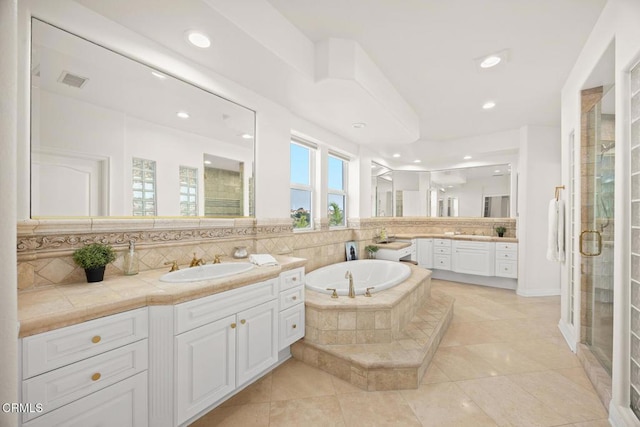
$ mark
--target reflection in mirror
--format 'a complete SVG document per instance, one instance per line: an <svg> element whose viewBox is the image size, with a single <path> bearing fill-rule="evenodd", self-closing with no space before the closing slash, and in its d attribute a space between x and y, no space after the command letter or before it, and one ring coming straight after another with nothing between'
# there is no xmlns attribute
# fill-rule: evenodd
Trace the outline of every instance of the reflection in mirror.
<svg viewBox="0 0 640 427"><path fill-rule="evenodd" d="M510 165L506 164L435 171L413 171L393 170L372 162L372 187L376 189L372 193L373 216L385 216L478 217L510 217L511 174Z"/></svg>
<svg viewBox="0 0 640 427"><path fill-rule="evenodd" d="M254 215L253 190L255 115L251 110L38 20L32 19L31 122L31 217L54 216L190 216L199 215L237 217Z"/></svg>

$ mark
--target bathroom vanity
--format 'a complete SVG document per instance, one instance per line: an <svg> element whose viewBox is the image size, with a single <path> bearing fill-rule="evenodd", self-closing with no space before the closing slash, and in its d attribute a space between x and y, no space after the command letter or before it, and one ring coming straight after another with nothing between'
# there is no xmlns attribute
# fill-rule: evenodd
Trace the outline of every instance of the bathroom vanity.
<svg viewBox="0 0 640 427"><path fill-rule="evenodd" d="M149 283L158 285L158 291L105 307L97 298L94 304L95 311L111 310L115 313L84 322L90 312L86 308L70 312L65 319L55 316L49 325L42 325L42 319L24 318L22 324L20 346L22 355L21 380L22 403L43 404L21 417L22 425L26 427L66 424L88 425L97 419L105 420L106 425L155 426L176 426L189 424L290 357L289 345L304 336L304 260L289 258L278 267L257 268L229 279L176 284L162 284L151 279L159 272L148 272L130 280L132 295L137 286L147 287ZM70 325L57 329L59 322ZM43 329L47 332L30 334Z"/></svg>

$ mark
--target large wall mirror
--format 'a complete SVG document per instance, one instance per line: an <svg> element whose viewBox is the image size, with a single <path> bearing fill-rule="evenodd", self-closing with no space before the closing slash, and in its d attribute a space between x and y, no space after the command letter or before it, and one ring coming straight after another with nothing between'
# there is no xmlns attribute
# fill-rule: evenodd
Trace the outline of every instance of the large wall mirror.
<svg viewBox="0 0 640 427"><path fill-rule="evenodd" d="M32 24L31 91L31 217L139 216L201 216L234 217L254 216L254 181L255 113L244 107L34 18Z"/></svg>
<svg viewBox="0 0 640 427"><path fill-rule="evenodd" d="M372 185L375 190L371 194L376 198L373 202L373 216L385 216L470 217L486 217L507 218L511 216L511 165L505 164L433 171L415 171L393 170L373 162L372 167Z"/></svg>

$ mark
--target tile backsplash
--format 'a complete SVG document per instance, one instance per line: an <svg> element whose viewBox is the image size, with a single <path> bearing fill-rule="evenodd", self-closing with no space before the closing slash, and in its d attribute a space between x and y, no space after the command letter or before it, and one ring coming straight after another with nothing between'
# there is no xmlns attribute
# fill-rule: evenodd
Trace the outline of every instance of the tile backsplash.
<svg viewBox="0 0 640 427"><path fill-rule="evenodd" d="M180 219L112 219L54 220L30 220L19 223L17 232L18 288L22 290L51 285L84 282L84 271L75 265L71 256L74 250L88 243L100 242L112 245L118 253L116 261L107 267L106 275L121 275L124 254L130 240L134 240L140 260L140 271L165 268L164 263L175 260L181 265L188 264L194 255L209 264L217 253L231 258L236 246L246 246L249 253L266 253L288 255L307 259L307 271L345 260L345 242L352 240L357 242L360 254L364 254L364 247L372 242L383 227L390 235L414 233L433 233L456 232L464 234L495 235L494 228L499 225L507 227L506 237L515 237L516 219L472 218L433 218L411 217L406 218L383 218L349 219L348 227L332 229L322 226L319 230L294 232L290 219L216 219L208 218Z"/></svg>

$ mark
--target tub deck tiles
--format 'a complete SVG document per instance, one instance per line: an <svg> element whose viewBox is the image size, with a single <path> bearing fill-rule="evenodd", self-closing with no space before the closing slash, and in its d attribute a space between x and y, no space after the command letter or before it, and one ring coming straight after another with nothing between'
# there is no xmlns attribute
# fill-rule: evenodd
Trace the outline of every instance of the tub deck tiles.
<svg viewBox="0 0 640 427"><path fill-rule="evenodd" d="M402 330L396 333L388 343L361 344L320 344L303 340L299 341L292 346L293 357L336 376L362 389L370 391L410 389L416 389L450 323L453 313L454 298L444 295L436 297L431 296L418 309L410 321Z"/></svg>

